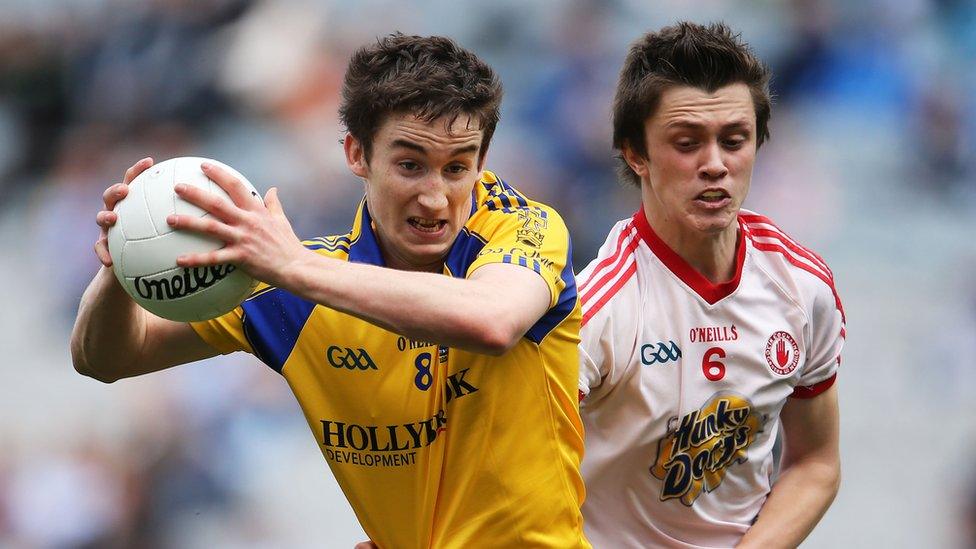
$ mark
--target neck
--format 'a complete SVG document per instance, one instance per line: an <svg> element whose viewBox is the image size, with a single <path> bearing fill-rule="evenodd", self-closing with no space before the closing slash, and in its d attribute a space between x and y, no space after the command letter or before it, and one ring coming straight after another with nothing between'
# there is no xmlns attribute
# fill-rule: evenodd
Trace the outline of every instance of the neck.
<svg viewBox="0 0 976 549"><path fill-rule="evenodd" d="M443 261L436 262L431 264L417 265L403 261L391 254L386 253L382 248L383 254L384 262L388 268L399 270L424 272L441 273L443 272L444 265Z"/></svg>
<svg viewBox="0 0 976 549"><path fill-rule="evenodd" d="M704 232L691 229L683 225L678 219L649 209L645 203L644 212L652 229L665 244L693 268L712 283L716 284L729 281L736 275L736 256L739 230L738 223L734 222L719 232Z"/></svg>

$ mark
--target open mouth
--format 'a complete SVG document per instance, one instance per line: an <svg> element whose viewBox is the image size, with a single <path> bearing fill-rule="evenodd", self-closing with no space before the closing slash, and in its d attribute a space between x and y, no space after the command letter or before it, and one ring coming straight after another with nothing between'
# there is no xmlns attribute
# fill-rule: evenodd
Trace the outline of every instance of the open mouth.
<svg viewBox="0 0 976 549"><path fill-rule="evenodd" d="M417 230L426 233L435 233L441 230L445 226L447 222L443 220L434 220L416 217L408 217L408 223Z"/></svg>
<svg viewBox="0 0 976 549"><path fill-rule="evenodd" d="M719 189L710 189L703 192L696 197L696 199L709 203L719 203L731 197L725 190Z"/></svg>

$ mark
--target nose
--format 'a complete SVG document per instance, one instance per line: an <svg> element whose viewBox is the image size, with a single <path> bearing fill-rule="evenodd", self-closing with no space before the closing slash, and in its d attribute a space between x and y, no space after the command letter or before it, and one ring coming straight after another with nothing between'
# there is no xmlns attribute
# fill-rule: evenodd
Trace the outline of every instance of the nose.
<svg viewBox="0 0 976 549"><path fill-rule="evenodd" d="M425 183L418 197L418 202L424 209L434 213L439 212L448 206L448 200L446 194L446 187L443 181L436 177Z"/></svg>
<svg viewBox="0 0 976 549"><path fill-rule="evenodd" d="M724 163L721 148L718 143L713 143L703 149L703 156L701 164L699 168L699 175L702 179L713 180L718 180L724 177L728 174L728 169Z"/></svg>

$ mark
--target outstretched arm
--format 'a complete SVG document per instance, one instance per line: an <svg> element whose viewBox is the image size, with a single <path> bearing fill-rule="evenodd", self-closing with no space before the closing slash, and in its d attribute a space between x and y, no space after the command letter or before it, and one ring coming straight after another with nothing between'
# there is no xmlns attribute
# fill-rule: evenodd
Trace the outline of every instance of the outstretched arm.
<svg viewBox="0 0 976 549"><path fill-rule="evenodd" d="M761 511L757 521L741 540L739 548L752 547L759 548L796 547L806 538L820 520L836 496L840 482L839 431L839 410L836 385L811 399L790 399L784 407L781 416L785 435L782 471Z"/></svg>

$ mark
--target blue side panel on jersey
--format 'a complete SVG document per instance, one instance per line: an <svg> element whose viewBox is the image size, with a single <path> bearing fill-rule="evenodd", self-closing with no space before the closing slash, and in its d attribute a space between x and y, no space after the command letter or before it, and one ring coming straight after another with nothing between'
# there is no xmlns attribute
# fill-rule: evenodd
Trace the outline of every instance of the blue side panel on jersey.
<svg viewBox="0 0 976 549"><path fill-rule="evenodd" d="M244 311L243 324L245 336L261 361L280 373L315 305L311 302L300 298L278 288L273 288L246 301L241 305Z"/></svg>
<svg viewBox="0 0 976 549"><path fill-rule="evenodd" d="M374 233L372 229L372 223L368 208L365 204L362 209L362 214L360 234L359 238L350 245L348 260L350 262L362 263L381 266L385 266L381 251Z"/></svg>
<svg viewBox="0 0 976 549"><path fill-rule="evenodd" d="M466 227L457 236L445 261L445 263L454 277L459 278L464 278L468 268L475 260L487 242L481 237L475 233L470 232Z"/></svg>
<svg viewBox="0 0 976 549"><path fill-rule="evenodd" d="M548 333L562 322L574 309L577 299L577 291L572 262L572 245L570 241L568 248L566 264L561 273L561 277L565 285L564 290L560 293L557 303L535 324L526 332L525 337L537 344L541 343Z"/></svg>

